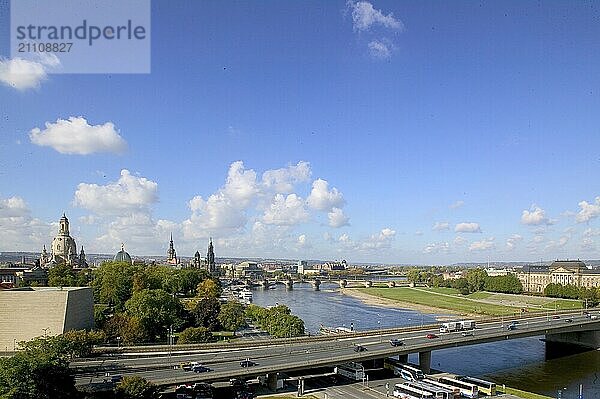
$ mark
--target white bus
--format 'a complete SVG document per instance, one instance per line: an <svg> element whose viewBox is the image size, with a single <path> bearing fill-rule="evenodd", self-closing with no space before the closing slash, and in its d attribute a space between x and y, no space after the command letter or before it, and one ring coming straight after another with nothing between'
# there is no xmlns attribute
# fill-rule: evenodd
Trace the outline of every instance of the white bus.
<svg viewBox="0 0 600 399"><path fill-rule="evenodd" d="M460 397L461 393L460 389L457 387L442 383L438 381L431 379L426 378L421 382L431 385L447 390L453 393L451 397L458 398Z"/></svg>
<svg viewBox="0 0 600 399"><path fill-rule="evenodd" d="M351 362L346 364L336 366L334 369L335 373L350 379L357 381L362 381L365 377L364 367L360 363Z"/></svg>
<svg viewBox="0 0 600 399"><path fill-rule="evenodd" d="M406 380L411 381L415 381L422 380L424 377L423 371L418 368L408 364L404 364L397 360L392 358L386 358L384 361L384 368L388 369L393 371L394 375L399 376Z"/></svg>
<svg viewBox="0 0 600 399"><path fill-rule="evenodd" d="M407 382L403 384L405 385L425 391L429 392L433 394L435 399L454 399L455 396L452 390L425 383L426 382L419 381L417 382Z"/></svg>
<svg viewBox="0 0 600 399"><path fill-rule="evenodd" d="M492 382L484 380L477 378L466 376L460 376L456 378L459 379L458 380L473 384L478 386L480 392L482 392L487 395L492 396L496 395L496 384Z"/></svg>
<svg viewBox="0 0 600 399"><path fill-rule="evenodd" d="M439 377L439 382L459 388L462 395L469 398L478 398L478 386L474 384L447 377Z"/></svg>
<svg viewBox="0 0 600 399"><path fill-rule="evenodd" d="M412 387L406 384L395 384L393 392L393 397L398 397L404 399L435 399L435 396L430 392L417 388Z"/></svg>

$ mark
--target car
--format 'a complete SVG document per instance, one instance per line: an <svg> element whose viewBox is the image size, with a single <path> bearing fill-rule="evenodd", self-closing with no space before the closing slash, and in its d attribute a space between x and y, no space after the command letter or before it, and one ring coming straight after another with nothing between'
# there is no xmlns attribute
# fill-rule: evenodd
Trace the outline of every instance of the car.
<svg viewBox="0 0 600 399"><path fill-rule="evenodd" d="M460 334L464 337L468 336L472 336L474 335L472 331L465 331Z"/></svg>
<svg viewBox="0 0 600 399"><path fill-rule="evenodd" d="M354 347L354 351L357 352L362 352L367 351L367 348L363 346L359 345L357 345Z"/></svg>
<svg viewBox="0 0 600 399"><path fill-rule="evenodd" d="M598 315L592 315L591 314L590 319L594 320L598 319Z"/></svg>
<svg viewBox="0 0 600 399"><path fill-rule="evenodd" d="M396 338L389 340L391 346L397 347L398 346L403 346L404 344L405 343L401 340Z"/></svg>
<svg viewBox="0 0 600 399"><path fill-rule="evenodd" d="M560 319L560 316L556 315L555 315L551 318L556 319Z"/></svg>
<svg viewBox="0 0 600 399"><path fill-rule="evenodd" d="M114 383L118 383L122 381L123 380L123 376L121 375L113 375L110 379L111 382Z"/></svg>
<svg viewBox="0 0 600 399"><path fill-rule="evenodd" d="M242 387L246 385L245 381L241 380L237 378L232 378L229 380L229 384L232 386L237 387Z"/></svg>
<svg viewBox="0 0 600 399"><path fill-rule="evenodd" d="M249 367L255 366L259 363L257 363L249 359L247 359L240 362L240 367L246 368Z"/></svg>
<svg viewBox="0 0 600 399"><path fill-rule="evenodd" d="M196 366L192 366L191 371L198 373L202 373L211 371L211 369L205 366L201 365L194 365Z"/></svg>
<svg viewBox="0 0 600 399"><path fill-rule="evenodd" d="M426 338L431 339L440 338L437 335L433 334L429 333L431 334L427 334L426 337Z"/></svg>
<svg viewBox="0 0 600 399"><path fill-rule="evenodd" d="M507 326L507 330L514 330L516 329L516 325L512 324L510 324Z"/></svg>
<svg viewBox="0 0 600 399"><path fill-rule="evenodd" d="M568 323L572 323L574 321L570 318L568 318L564 320L566 321L564 322Z"/></svg>

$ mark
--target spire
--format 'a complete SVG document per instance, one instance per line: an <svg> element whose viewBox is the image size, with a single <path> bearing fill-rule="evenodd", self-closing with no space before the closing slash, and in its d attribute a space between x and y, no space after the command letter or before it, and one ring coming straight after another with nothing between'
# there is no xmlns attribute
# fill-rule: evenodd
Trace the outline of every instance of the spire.
<svg viewBox="0 0 600 399"><path fill-rule="evenodd" d="M124 243L121 243L121 251L124 251Z"/></svg>
<svg viewBox="0 0 600 399"><path fill-rule="evenodd" d="M170 243L173 243L173 240L172 233L171 231L170 238Z"/></svg>

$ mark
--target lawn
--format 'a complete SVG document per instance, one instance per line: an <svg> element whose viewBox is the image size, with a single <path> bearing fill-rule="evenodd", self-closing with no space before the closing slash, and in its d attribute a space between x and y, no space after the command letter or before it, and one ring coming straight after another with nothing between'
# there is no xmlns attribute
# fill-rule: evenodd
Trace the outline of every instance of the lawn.
<svg viewBox="0 0 600 399"><path fill-rule="evenodd" d="M559 299L547 303L543 305L544 308L550 310L556 310L554 309L561 310L582 309L584 306L583 302L579 300Z"/></svg>
<svg viewBox="0 0 600 399"><path fill-rule="evenodd" d="M439 295L431 291L426 292L410 288L358 288L360 292L379 297L407 303L412 303L441 309L450 310L466 314L505 315L513 314L519 311L519 308L507 306L490 304L469 300L463 298L443 295Z"/></svg>
<svg viewBox="0 0 600 399"><path fill-rule="evenodd" d="M449 295L461 295L459 291L460 290L454 289L456 288L440 287L432 287L428 288L419 288L421 289L436 293L444 294Z"/></svg>

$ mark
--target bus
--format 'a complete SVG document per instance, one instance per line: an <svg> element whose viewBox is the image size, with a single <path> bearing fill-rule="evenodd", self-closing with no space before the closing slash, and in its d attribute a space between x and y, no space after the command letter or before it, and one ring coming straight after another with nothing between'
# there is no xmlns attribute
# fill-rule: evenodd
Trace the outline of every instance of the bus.
<svg viewBox="0 0 600 399"><path fill-rule="evenodd" d="M351 362L349 363L337 366L333 369L335 373L355 381L362 381L365 377L364 367L360 363Z"/></svg>
<svg viewBox="0 0 600 399"><path fill-rule="evenodd" d="M386 358L384 361L384 368L386 368L393 371L394 375L399 376L406 380L411 381L415 381L422 380L424 377L423 371L414 366L407 364L402 363L396 359L390 358Z"/></svg>
<svg viewBox="0 0 600 399"><path fill-rule="evenodd" d="M418 388L412 387L406 384L394 384L393 397L398 397L404 399L435 399L435 397L432 393Z"/></svg>
<svg viewBox="0 0 600 399"><path fill-rule="evenodd" d="M478 386L479 391L487 395L492 396L496 395L496 384L492 382L484 380L477 378L466 376L458 376L457 378L458 380L473 384Z"/></svg>
<svg viewBox="0 0 600 399"><path fill-rule="evenodd" d="M461 394L461 392L459 388L454 386L448 385L432 379L428 379L426 378L421 382L431 385L448 390L448 391L452 392L452 396L449 396L455 398L459 398Z"/></svg>
<svg viewBox="0 0 600 399"><path fill-rule="evenodd" d="M405 385L425 391L429 392L433 394L435 399L454 399L455 396L452 390L425 383L421 381L417 382L407 382L403 384Z"/></svg>
<svg viewBox="0 0 600 399"><path fill-rule="evenodd" d="M459 388L462 395L469 398L478 398L478 386L474 384L458 380L454 378L446 377L440 377L438 380L439 382Z"/></svg>

